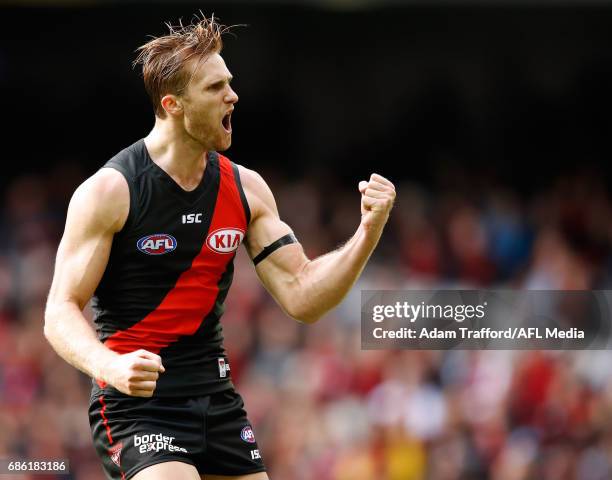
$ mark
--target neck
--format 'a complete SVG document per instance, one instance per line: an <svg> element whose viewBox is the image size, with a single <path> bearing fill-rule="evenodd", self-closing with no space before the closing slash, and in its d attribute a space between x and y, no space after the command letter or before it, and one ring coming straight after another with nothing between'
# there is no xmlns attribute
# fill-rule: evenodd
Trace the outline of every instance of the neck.
<svg viewBox="0 0 612 480"><path fill-rule="evenodd" d="M195 140L185 132L183 128L176 125L169 119L161 119L156 116L156 122L151 132L145 137L144 141L152 160L165 171L186 190L194 188L199 184L206 166L206 150L203 145Z"/></svg>

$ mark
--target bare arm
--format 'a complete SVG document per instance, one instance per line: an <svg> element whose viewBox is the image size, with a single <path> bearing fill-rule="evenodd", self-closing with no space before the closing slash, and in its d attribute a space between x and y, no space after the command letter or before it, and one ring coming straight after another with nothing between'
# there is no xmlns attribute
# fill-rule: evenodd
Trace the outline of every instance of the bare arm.
<svg viewBox="0 0 612 480"><path fill-rule="evenodd" d="M342 300L358 278L379 240L393 204L395 193L393 184L381 176L373 174L368 182L360 182L362 220L353 237L341 248L313 260L308 259L300 244L291 244L278 249L257 265L256 270L262 282L286 313L298 320L309 323L317 320ZM280 220L273 195L263 179L256 173L241 167L241 176L246 196L252 211L252 218L245 244L249 255L253 258L268 245L291 231L288 225Z"/></svg>
<svg viewBox="0 0 612 480"><path fill-rule="evenodd" d="M106 268L114 234L121 229L126 220L129 209L129 192L127 183L120 173L111 169L102 169L79 187L75 192L69 206L64 234L58 249L53 280L46 307L44 334L59 355L69 363L92 377L107 382L127 394L141 396L152 396L161 362L157 355L142 350L121 356L107 348L98 340L94 331L81 312L93 294Z"/></svg>

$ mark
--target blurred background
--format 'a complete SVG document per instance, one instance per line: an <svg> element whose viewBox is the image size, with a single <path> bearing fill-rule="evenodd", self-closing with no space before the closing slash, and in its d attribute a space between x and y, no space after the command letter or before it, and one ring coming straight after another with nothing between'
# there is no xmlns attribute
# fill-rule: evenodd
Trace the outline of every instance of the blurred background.
<svg viewBox="0 0 612 480"><path fill-rule="evenodd" d="M93 449L86 412L91 381L56 356L42 336L43 310L69 198L75 187L121 149L148 134L154 118L138 72L131 67L135 49L153 35L164 35L163 21L189 20L199 9L229 24L246 24L226 39L224 54L240 99L233 117L234 143L227 156L262 173L274 191L280 211L312 258L334 248L350 237L360 221L357 182L376 170L397 185L397 203L386 232L365 273L343 304L314 326L305 327L285 317L259 283L244 251L236 259L236 274L223 323L234 380L245 401L271 479L276 480L602 480L612 478L612 354L607 351L569 352L361 351L359 333L360 289L444 288L608 289L612 282L612 214L610 160L612 153L612 1L395 1L209 2L14 1L0 5L0 86L3 118L0 190L0 457L70 458L73 479L104 479Z"/></svg>

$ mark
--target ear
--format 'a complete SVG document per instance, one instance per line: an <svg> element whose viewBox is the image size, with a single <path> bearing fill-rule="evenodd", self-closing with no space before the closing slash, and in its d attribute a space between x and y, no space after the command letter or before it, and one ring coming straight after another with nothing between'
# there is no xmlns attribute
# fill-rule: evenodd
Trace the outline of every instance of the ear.
<svg viewBox="0 0 612 480"><path fill-rule="evenodd" d="M163 96L160 101L162 106L166 112L170 115L179 115L183 113L183 106L181 101L176 95L170 94L166 94L168 95Z"/></svg>

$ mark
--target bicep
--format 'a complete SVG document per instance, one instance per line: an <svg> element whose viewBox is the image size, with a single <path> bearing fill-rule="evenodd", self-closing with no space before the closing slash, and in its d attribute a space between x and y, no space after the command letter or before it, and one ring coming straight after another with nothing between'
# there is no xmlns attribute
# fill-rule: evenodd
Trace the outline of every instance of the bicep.
<svg viewBox="0 0 612 480"><path fill-rule="evenodd" d="M74 302L82 309L92 296L104 272L109 258L113 235L108 232L85 232L82 227L68 220L65 232L58 249L53 280L49 297L49 301L53 303Z"/></svg>
<svg viewBox="0 0 612 480"><path fill-rule="evenodd" d="M280 219L274 197L272 193L261 177L258 176L251 180L246 192L253 215L245 241L245 246L249 256L253 259L267 247L286 235L293 233L291 228ZM292 243L280 247L272 252L263 260L256 265L256 272L268 290L274 294L282 286L294 280L308 260L300 243Z"/></svg>
<svg viewBox="0 0 612 480"><path fill-rule="evenodd" d="M104 273L109 257L114 234L124 218L125 201L129 202L129 193L125 192L122 184L117 188L108 185L108 181L103 178L86 182L77 189L69 205L64 233L58 249L53 279L49 296L49 303L54 304L68 302L75 303L82 309L92 296ZM105 173L100 176L107 177L114 174Z"/></svg>
<svg viewBox="0 0 612 480"><path fill-rule="evenodd" d="M257 274L268 290L274 293L277 287L293 280L308 261L300 243L293 243L281 246L273 251L255 265ZM253 259L267 247L292 232L289 226L276 217L263 219L257 222L257 227L249 231L249 236L254 235L246 242L250 245L249 254Z"/></svg>

